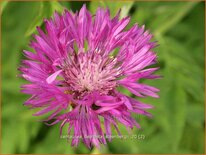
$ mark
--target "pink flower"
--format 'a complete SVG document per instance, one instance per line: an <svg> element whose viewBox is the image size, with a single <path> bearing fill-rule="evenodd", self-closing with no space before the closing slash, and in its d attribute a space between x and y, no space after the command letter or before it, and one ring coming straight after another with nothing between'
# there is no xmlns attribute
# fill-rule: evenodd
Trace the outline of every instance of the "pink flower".
<svg viewBox="0 0 206 155"><path fill-rule="evenodd" d="M109 9L105 10L98 8L94 18L84 5L78 13L73 13L65 10L64 15L54 14L54 19L45 20L45 32L38 27L37 28L39 35L34 35L35 41L31 41L30 45L35 51L35 53L28 51L23 51L28 60L23 60L20 69L22 77L30 83L22 86L22 93L31 94L31 98L26 101L24 105L34 108L40 108L42 109L33 115L37 116L42 115L50 112L51 114L45 121L48 125L52 125L61 122L60 131L62 131L62 127L67 123L69 124L68 135L73 131L72 146L77 146L81 138L88 147L97 146L101 143L106 144L106 135L110 142L111 128L113 125L119 134L118 123L122 124L129 128L140 127L136 120L130 115L133 113L152 116L145 110L153 106L141 102L117 91L117 87L121 86L130 91L135 95L139 97L151 96L156 98L159 90L153 87L137 82L141 79L153 79L158 77L152 73L159 68L147 68L156 62L157 55L151 50L156 46L156 42L151 42L152 35L142 27L135 25L127 31L123 31L131 19L128 17L119 20L119 13L113 18L110 17ZM101 126L100 117L103 121L104 127Z"/></svg>

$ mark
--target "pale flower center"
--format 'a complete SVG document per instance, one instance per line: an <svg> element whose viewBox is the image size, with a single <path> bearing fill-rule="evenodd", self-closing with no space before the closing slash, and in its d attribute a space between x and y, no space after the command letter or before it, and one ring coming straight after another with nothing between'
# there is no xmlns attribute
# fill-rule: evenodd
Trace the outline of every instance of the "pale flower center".
<svg viewBox="0 0 206 155"><path fill-rule="evenodd" d="M73 61L74 62L69 64L64 71L65 77L65 79L72 91L76 91L80 93L88 93L94 91L99 91L99 93L106 94L116 86L116 79L119 74L118 67L117 69L116 62L118 60L114 59L116 58L104 57L97 53L90 54L88 53L79 53L76 59L72 59Z"/></svg>

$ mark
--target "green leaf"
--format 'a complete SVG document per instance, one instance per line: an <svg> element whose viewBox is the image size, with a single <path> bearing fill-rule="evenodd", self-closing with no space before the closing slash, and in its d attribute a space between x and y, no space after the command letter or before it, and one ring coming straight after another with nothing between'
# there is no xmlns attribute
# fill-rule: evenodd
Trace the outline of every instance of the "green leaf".
<svg viewBox="0 0 206 155"><path fill-rule="evenodd" d="M4 0L0 2L0 15L2 15L2 13L7 5L9 1L6 1Z"/></svg>
<svg viewBox="0 0 206 155"><path fill-rule="evenodd" d="M64 7L57 1L53 1L49 3L51 3L52 10L55 11L62 13L64 9Z"/></svg>
<svg viewBox="0 0 206 155"><path fill-rule="evenodd" d="M138 153L139 151L139 149L138 144L141 143L138 138L138 134L132 132L129 134L127 130L123 125L119 123L118 126L119 129L122 135L122 139L120 136L118 136L117 132L113 130L112 135L114 138L113 137L112 142L108 143L108 147L110 152L113 153L128 153L126 154L134 153ZM134 131L136 131L135 129Z"/></svg>
<svg viewBox="0 0 206 155"><path fill-rule="evenodd" d="M181 75L180 77L184 87L186 91L192 95L197 101L202 102L203 102L204 98L204 70L203 66L199 66L198 64L199 62L194 59L193 58L193 53L188 52L189 48L186 47L188 46L182 46L183 43L181 43L172 38L164 37L165 38L158 37L159 42L160 40L162 55L160 55L165 57L161 57L165 60L166 66L170 67L167 69L173 69ZM205 52L202 50L198 50L199 54L203 54ZM193 65L188 65L188 64L192 64Z"/></svg>
<svg viewBox="0 0 206 155"><path fill-rule="evenodd" d="M134 3L133 1L127 1L115 2L115 1L111 3L112 2L104 1L93 1L90 3L90 7L89 7L91 12L94 14L95 14L97 8L100 7L109 8L110 10L111 16L115 16L120 9L121 9L120 17L122 18L128 15L129 11Z"/></svg>
<svg viewBox="0 0 206 155"><path fill-rule="evenodd" d="M32 20L32 19L35 15L39 5L39 2L18 2L20 3L14 2L9 2L7 6L2 14L2 67L2 74L5 76L3 77L9 79L11 78L16 79L17 73L18 75L17 69L20 61L20 57L23 49L22 48L24 47L28 40L24 38L25 29L26 29ZM28 17L24 19L23 22L19 19L23 19L25 17L25 13Z"/></svg>
<svg viewBox="0 0 206 155"><path fill-rule="evenodd" d="M187 112L187 122L191 125L195 126L196 127L202 127L202 124L204 124L204 111L203 104L193 103L195 104L192 104L188 105Z"/></svg>
<svg viewBox="0 0 206 155"><path fill-rule="evenodd" d="M36 30L36 26L40 26L43 22L43 18L47 16L45 16L44 3L42 2L41 1L39 9L39 13L38 14L30 25L25 34L26 37L27 35L27 37L31 35Z"/></svg>
<svg viewBox="0 0 206 155"><path fill-rule="evenodd" d="M36 28L36 26L41 26L43 22L43 19L46 18L50 18L54 12L55 11L62 13L64 8L63 7L59 2L55 1L50 1L52 2L41 2L39 9L39 13L38 14L31 24L27 30L25 34L25 36L29 36L33 33L35 32Z"/></svg>
<svg viewBox="0 0 206 155"><path fill-rule="evenodd" d="M205 151L204 147L205 147L204 143L205 137L204 139L205 135L205 131L204 126L203 124L201 128L200 127L196 127L188 125L186 126L185 127L184 131L180 145L180 148L186 150L190 150L190 153L197 154L204 154L204 149Z"/></svg>
<svg viewBox="0 0 206 155"><path fill-rule="evenodd" d="M157 7L162 6L158 4L162 2L152 2L152 1L148 3L147 3L140 1L135 3L134 4L134 13L132 15L130 26L131 24L131 26L135 24L136 23L138 23L140 25L144 25L148 26L147 23L149 23L153 21L154 20L153 16L155 11L154 11Z"/></svg>
<svg viewBox="0 0 206 155"><path fill-rule="evenodd" d="M159 23L157 29L155 30L155 34L163 34L173 27L185 16L192 10L194 6L198 4L198 2L186 2L188 3L183 3L185 4L178 9L179 10L173 10L176 11L172 14L170 15L172 16L168 16L167 19L169 18L171 20L167 20L165 23L164 21L164 24L160 24L162 23L158 22ZM163 20L162 22L163 23Z"/></svg>
<svg viewBox="0 0 206 155"><path fill-rule="evenodd" d="M177 149L180 142L181 136L182 135L185 123L186 115L186 110L185 112L187 100L185 91L184 90L181 85L178 75L176 75L177 79L176 77L175 83L173 83L173 89L171 89L169 93L165 96L167 96L165 101L168 103L168 111L170 114L170 119L167 121L170 121L170 132L169 132L172 144L171 149L175 152L177 152Z"/></svg>
<svg viewBox="0 0 206 155"><path fill-rule="evenodd" d="M49 132L45 139L44 139L38 143L35 144L34 149L34 153L42 154L49 153L67 154L73 154L74 152L73 148L71 147L69 143L67 143L67 139L60 138L59 133L59 127L60 126L57 125L49 127L51 129L47 132ZM56 147L51 147L51 146L55 146Z"/></svg>

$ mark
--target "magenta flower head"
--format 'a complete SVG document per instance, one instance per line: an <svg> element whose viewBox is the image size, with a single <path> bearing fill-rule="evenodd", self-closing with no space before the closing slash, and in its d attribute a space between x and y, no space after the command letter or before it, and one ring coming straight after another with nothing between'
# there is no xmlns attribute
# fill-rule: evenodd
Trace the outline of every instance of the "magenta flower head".
<svg viewBox="0 0 206 155"><path fill-rule="evenodd" d="M23 60L20 68L21 76L30 83L22 86L22 92L32 96L25 102L25 106L41 109L33 115L37 116L49 113L48 119L44 120L49 126L60 122L60 135L64 125L68 123L68 135L72 136L71 146L78 146L81 139L89 148L102 144L106 144L106 139L111 142L111 129L113 126L119 135L118 124L120 123L128 128L141 127L132 116L133 113L149 116L152 116L145 110L153 106L141 102L118 91L120 86L129 91L138 97L144 97L149 96L157 98L158 89L139 82L140 79L153 79L158 77L152 73L159 68L147 68L156 62L157 55L151 50L156 46L156 42L151 42L152 35L147 31L144 30L144 26L140 27L136 25L126 31L123 31L130 21L129 17L119 19L119 13L111 19L109 10L98 8L94 16L88 11L84 5L79 12L75 13L65 10L62 16L54 12L54 18L49 20L44 20L45 28L45 32L38 27L37 28L39 34L34 36L35 40L31 41L30 45L36 52L23 51L28 60Z"/></svg>

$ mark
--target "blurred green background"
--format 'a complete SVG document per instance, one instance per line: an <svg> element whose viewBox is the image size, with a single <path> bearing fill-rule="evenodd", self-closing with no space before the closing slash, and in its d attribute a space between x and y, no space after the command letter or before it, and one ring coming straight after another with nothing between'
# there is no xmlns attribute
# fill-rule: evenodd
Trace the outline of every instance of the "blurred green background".
<svg viewBox="0 0 206 155"><path fill-rule="evenodd" d="M80 2L11 2L3 1L1 4L1 43L2 47L1 52L2 73L1 77L2 81L2 106L2 122L1 126L2 134L2 148L1 153L103 153L204 153L204 129L205 125L204 106L204 36L204 6L204 2L134 2L130 1L126 2L123 1L115 2L104 1ZM39 122L39 118L32 116L33 111L24 106L23 103L29 96L19 93L20 87L25 81L17 77L19 73L17 70L23 57L22 50L29 49L28 44L32 33L36 33L35 27L42 24L43 18L47 18L51 17L54 11L62 12L64 7L71 10L76 11L80 9L83 3L87 3L87 8L94 14L98 6L109 7L111 12L112 16L122 7L121 18L130 14L131 18L130 28L136 22L141 25L145 24L146 28L150 30L160 45L154 50L158 53L159 61L158 65L162 68L156 73L163 76L162 79L150 81L146 79L144 82L157 87L161 90L159 99L146 98L142 101L153 104L156 108L149 111L155 116L152 119L141 116L136 117L142 128L141 130L136 129L132 130L131 135L138 138L115 139L106 146L102 146L100 150L95 148L89 150L81 143L78 148L72 148L66 140L59 137L59 124L51 127ZM120 130L124 136L128 134L124 127L120 126Z"/></svg>

